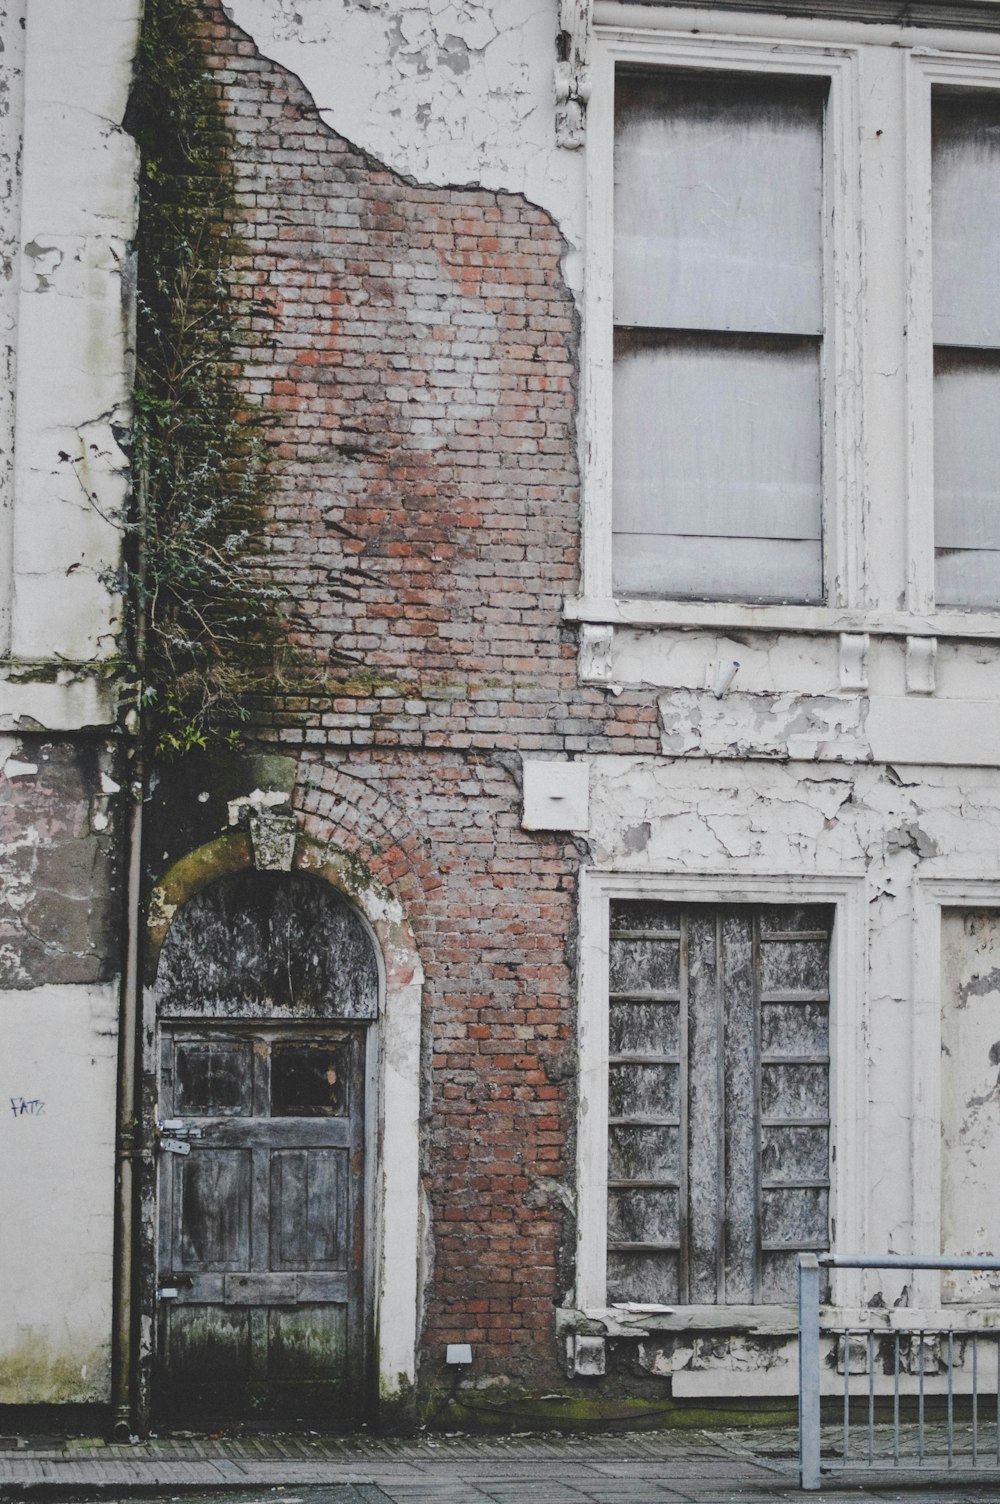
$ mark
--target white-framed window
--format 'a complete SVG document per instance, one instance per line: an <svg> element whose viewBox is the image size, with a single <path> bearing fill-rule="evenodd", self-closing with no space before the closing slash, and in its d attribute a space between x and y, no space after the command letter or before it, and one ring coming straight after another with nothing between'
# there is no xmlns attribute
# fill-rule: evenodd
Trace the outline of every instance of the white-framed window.
<svg viewBox="0 0 1000 1504"><path fill-rule="evenodd" d="M864 1091L865 955L863 881L818 877L737 879L587 872L581 878L581 986L577 1304L595 1312L629 1301L693 1308L725 1304L736 1322L762 1304L792 1304L794 1249L863 1246L864 1138L856 1129Z"/></svg>
<svg viewBox="0 0 1000 1504"><path fill-rule="evenodd" d="M922 1106L914 1121L912 1202L914 1210L914 1245L959 1256L970 1246L986 1254L1000 1246L1000 1223L995 1192L998 1158L997 1041L1000 1036L1000 992L996 971L1000 958L1000 883L990 878L917 879L914 884L914 978L912 1050L914 1097ZM996 1304L996 1276L924 1273L914 1279L913 1303L930 1309L956 1304Z"/></svg>
<svg viewBox="0 0 1000 1504"><path fill-rule="evenodd" d="M585 521L583 586L566 615L590 621L840 630L1000 635L1000 446L988 418L1000 372L998 236L1000 221L1000 31L954 33L732 12L681 11L600 1L596 8L588 134L588 210L585 306ZM975 196L977 213L956 213Z"/></svg>
<svg viewBox="0 0 1000 1504"><path fill-rule="evenodd" d="M827 79L619 67L615 79L613 246L612 576L616 595L812 602L825 600L823 556L823 415L830 386L825 331L828 319L824 251L830 225L830 205L823 178Z"/></svg>
<svg viewBox="0 0 1000 1504"><path fill-rule="evenodd" d="M824 905L682 904L646 899L613 899L609 919L608 1062L608 1296L611 1301L733 1305L791 1303L796 1296L797 1253L830 1248L830 908Z"/></svg>
<svg viewBox="0 0 1000 1504"><path fill-rule="evenodd" d="M912 134L917 142L909 201L912 284L910 304L913 338L909 376L913 440L911 478L912 550L915 561L913 608L995 609L1000 603L1000 452L995 415L1000 386L1000 69L991 59L913 56L908 60Z"/></svg>

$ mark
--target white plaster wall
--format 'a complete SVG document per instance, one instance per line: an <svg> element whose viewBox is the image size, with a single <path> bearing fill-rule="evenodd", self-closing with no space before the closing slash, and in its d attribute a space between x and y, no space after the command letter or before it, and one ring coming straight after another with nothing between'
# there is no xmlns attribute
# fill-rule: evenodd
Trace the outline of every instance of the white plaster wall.
<svg viewBox="0 0 1000 1504"><path fill-rule="evenodd" d="M0 0L0 198L5 206L0 222L0 655L7 651L10 633L11 557L13 518L13 486L17 308L20 235L21 176L24 100L25 0Z"/></svg>
<svg viewBox="0 0 1000 1504"><path fill-rule="evenodd" d="M6 1211L0 1246L0 1403L101 1402L108 1400L111 1332L117 998L114 986L65 986L0 993L0 1199Z"/></svg>
<svg viewBox="0 0 1000 1504"><path fill-rule="evenodd" d="M34 677L34 666L8 663L0 665L0 732L13 731L21 727L42 727L51 731L72 731L93 727L106 727L115 720L118 687L113 679L90 673L85 665L58 669L41 680Z"/></svg>
<svg viewBox="0 0 1000 1504"><path fill-rule="evenodd" d="M520 193L552 214L574 253L567 260L566 271L572 285L579 287L584 205L583 152L556 148L554 74L560 17L558 0L225 0L226 13L250 34L261 53L291 70L308 89L327 124L396 171L424 183L477 186Z"/></svg>
<svg viewBox="0 0 1000 1504"><path fill-rule="evenodd" d="M119 441L127 424L131 374L130 244L135 224L137 158L134 143L122 128L138 34L140 0L29 0L23 33L13 0L0 15L4 47L18 43L24 56L22 167L15 328L10 296L0 313L8 369L15 349L13 518L5 554L14 575L4 591L10 607L9 639L2 649L18 659L88 661L113 654L118 603L101 578L118 561L119 521L127 490L126 458ZM12 119L0 149L9 158L18 133ZM11 511L11 476L0 468L8 519Z"/></svg>

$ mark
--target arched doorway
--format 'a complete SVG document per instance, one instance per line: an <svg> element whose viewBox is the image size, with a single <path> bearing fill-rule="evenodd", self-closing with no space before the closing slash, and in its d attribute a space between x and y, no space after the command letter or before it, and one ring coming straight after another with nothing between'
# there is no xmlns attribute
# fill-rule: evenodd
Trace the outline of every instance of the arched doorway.
<svg viewBox="0 0 1000 1504"><path fill-rule="evenodd" d="M380 959L366 919L328 883L305 872L247 869L220 877L193 894L174 914L160 953L154 992L158 1038L157 1277L154 1414L164 1422L350 1426L366 1413L371 1385L372 1280L369 1223L373 1181L369 1150L377 1078L375 1032L379 1011Z"/></svg>

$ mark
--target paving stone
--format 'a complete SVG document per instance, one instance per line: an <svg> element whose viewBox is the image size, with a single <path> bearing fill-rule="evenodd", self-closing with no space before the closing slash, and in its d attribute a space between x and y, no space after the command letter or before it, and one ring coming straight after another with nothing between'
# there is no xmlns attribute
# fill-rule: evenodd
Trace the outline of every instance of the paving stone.
<svg viewBox="0 0 1000 1504"><path fill-rule="evenodd" d="M163 1504L170 1504L181 1488L192 1504L452 1504L710 1504L803 1504L797 1484L794 1432L669 1432L587 1437L508 1437L428 1436L401 1439L369 1437L164 1437L129 1446L23 1438L0 1448L0 1500L28 1497L43 1500L70 1493L82 1503L100 1498L103 1504L128 1504L140 1492ZM975 1478L882 1474L866 1477L853 1474L825 1478L819 1504L841 1504L858 1499L904 1501L908 1504L980 1504L998 1496L996 1475Z"/></svg>

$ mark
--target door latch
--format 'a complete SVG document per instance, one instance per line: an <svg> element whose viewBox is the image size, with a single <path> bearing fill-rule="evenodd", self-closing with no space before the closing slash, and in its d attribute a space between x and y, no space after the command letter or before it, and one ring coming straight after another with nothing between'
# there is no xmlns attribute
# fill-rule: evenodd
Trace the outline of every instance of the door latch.
<svg viewBox="0 0 1000 1504"><path fill-rule="evenodd" d="M158 1140L158 1148L163 1152L187 1156L191 1151L190 1143L176 1138L160 1136Z"/></svg>
<svg viewBox="0 0 1000 1504"><path fill-rule="evenodd" d="M192 1126L184 1120L164 1120L156 1123L156 1136L159 1149L164 1152L185 1156L190 1154L191 1148L190 1140L201 1139L203 1129Z"/></svg>

